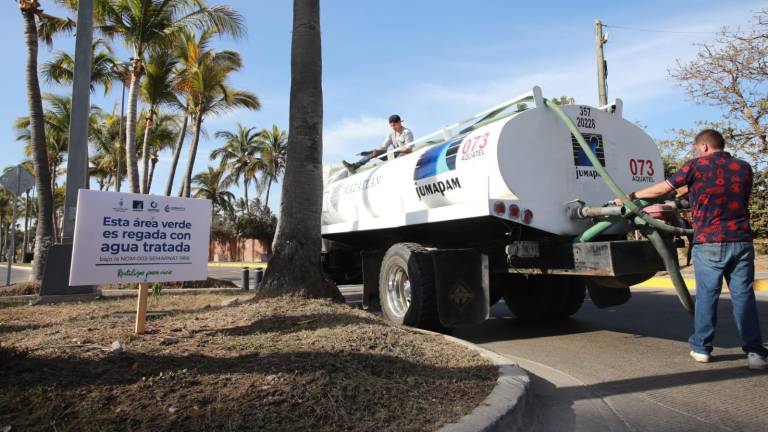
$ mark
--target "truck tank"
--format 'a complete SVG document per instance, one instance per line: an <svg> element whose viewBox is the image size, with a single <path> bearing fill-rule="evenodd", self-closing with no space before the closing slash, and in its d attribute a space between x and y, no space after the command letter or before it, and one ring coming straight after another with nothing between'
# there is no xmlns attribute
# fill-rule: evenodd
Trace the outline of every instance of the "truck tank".
<svg viewBox="0 0 768 432"><path fill-rule="evenodd" d="M351 176L344 171L326 170L322 219L322 234L327 238L344 238L356 233L486 217L493 217L530 227L555 236L576 236L592 225L589 220L571 218L568 211L573 205L602 206L614 197L564 124L544 104L540 89L535 86L532 92L450 126L413 143L413 153L385 162L375 160ZM603 109L584 105L566 105L561 108L575 122L602 164L624 190L633 191L663 179L663 165L657 146L642 129L622 117L622 102L618 100ZM628 225L618 224L614 232L628 229ZM525 101L533 103L530 107L519 105Z"/></svg>
<svg viewBox="0 0 768 432"><path fill-rule="evenodd" d="M675 289L689 313L693 308L673 251L688 230L658 222L628 199L623 191L636 191L663 179L662 159L652 139L635 125L623 118L621 100L601 108L575 104L558 107L545 100L536 86L531 92L448 126L410 144L413 152L395 159L391 153L383 160L373 160L352 176L342 168L325 168L322 226L324 272L337 284L362 284L363 308L380 308L387 318L397 323L433 329L441 329L481 322L489 316L490 306L503 297L508 308L518 319L537 320L559 319L575 313L583 303L587 290L596 307L613 307L631 299L630 286L643 281L665 267L676 278ZM638 225L649 240L627 240L625 233ZM605 205L619 196L626 206ZM664 205L673 216L678 208Z"/></svg>

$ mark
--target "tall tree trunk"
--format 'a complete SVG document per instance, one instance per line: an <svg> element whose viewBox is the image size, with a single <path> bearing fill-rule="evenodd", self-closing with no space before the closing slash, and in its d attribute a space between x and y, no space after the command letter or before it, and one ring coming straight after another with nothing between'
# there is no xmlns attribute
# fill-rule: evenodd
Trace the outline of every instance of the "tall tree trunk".
<svg viewBox="0 0 768 432"><path fill-rule="evenodd" d="M249 198L248 196L249 180L246 178L244 178L244 192L245 204L246 214L250 214Z"/></svg>
<svg viewBox="0 0 768 432"><path fill-rule="evenodd" d="M178 137L171 164L170 171L165 193L166 196L170 196L172 192L173 183L184 140L188 123L189 116L189 112L185 111L184 115L184 119Z"/></svg>
<svg viewBox="0 0 768 432"><path fill-rule="evenodd" d="M5 223L1 221L0 222L0 261L5 261L6 254L7 236L6 234L7 232L4 227L5 227Z"/></svg>
<svg viewBox="0 0 768 432"><path fill-rule="evenodd" d="M35 172L38 201L38 209L35 250L33 269L30 275L30 280L42 280L50 246L53 242L52 235L52 226L53 200L45 134L42 102L37 72L38 43L35 16L36 10L22 10L24 21L25 42L27 49L26 78L27 84L27 93L30 115L30 140L32 144L33 156L33 164Z"/></svg>
<svg viewBox="0 0 768 432"><path fill-rule="evenodd" d="M147 194L151 190L155 169L158 162L158 158L155 154L151 159L151 164L148 181L147 184Z"/></svg>
<svg viewBox="0 0 768 432"><path fill-rule="evenodd" d="M24 232L22 250L22 261L23 263L28 252L29 236L29 229L30 207L31 202L29 189L26 193L25 209Z"/></svg>
<svg viewBox="0 0 768 432"><path fill-rule="evenodd" d="M52 188L53 204L53 208L51 216L52 230L52 235L53 243L58 243L60 238L59 236L58 223L58 208L56 208L55 196L55 192L57 188L56 178L54 174L52 177ZM53 171L52 172L56 173L57 167L55 164Z"/></svg>
<svg viewBox="0 0 768 432"><path fill-rule="evenodd" d="M140 184L138 171L136 145L137 117L137 106L140 87L141 71L141 61L137 53L132 61L132 71L129 92L126 122L126 171L131 193L141 193Z"/></svg>
<svg viewBox="0 0 768 432"><path fill-rule="evenodd" d="M191 193L191 180L194 167L195 159L198 146L201 128L204 113L198 111L195 116L193 127L193 138L190 147L189 156L185 172L181 196L185 197L189 197Z"/></svg>
<svg viewBox="0 0 768 432"><path fill-rule="evenodd" d="M149 140L151 131L153 124L152 106L148 111L144 133L142 151L142 168L141 189L141 193L148 194L149 192L148 184L149 180L149 171L148 173L149 165Z"/></svg>
<svg viewBox="0 0 768 432"><path fill-rule="evenodd" d="M291 63L291 82L288 149L289 155L283 185L283 198L274 246L274 254L258 292L262 298L290 294L316 298L333 298L343 302L343 297L333 283L324 278L320 261L321 244L320 229L322 197L322 131L323 109L320 19L319 0L294 0Z"/></svg>
<svg viewBox="0 0 768 432"><path fill-rule="evenodd" d="M272 181L273 181L272 176L269 176L268 182L268 186L266 192L266 196L264 204L265 207L269 207L268 205L270 192Z"/></svg>

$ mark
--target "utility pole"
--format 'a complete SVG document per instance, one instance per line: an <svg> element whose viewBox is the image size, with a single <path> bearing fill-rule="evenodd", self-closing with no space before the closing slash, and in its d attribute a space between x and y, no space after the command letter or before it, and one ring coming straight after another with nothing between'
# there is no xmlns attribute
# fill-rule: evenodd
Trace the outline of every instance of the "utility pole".
<svg viewBox="0 0 768 432"><path fill-rule="evenodd" d="M88 187L88 122L90 111L90 87L92 56L93 28L93 0L79 0L78 5L76 39L72 94L72 107L69 131L69 143L66 178L66 188L61 243L51 246L41 286L40 296L57 295L86 294L95 294L95 288L90 286L76 287L69 287L69 277L77 202L79 190Z"/></svg>
<svg viewBox="0 0 768 432"><path fill-rule="evenodd" d="M599 98L599 106L604 106L608 104L607 91L607 63L605 60L603 47L608 41L607 35L604 35L602 22L596 18L595 23L596 60L597 66L597 75Z"/></svg>
<svg viewBox="0 0 768 432"><path fill-rule="evenodd" d="M62 235L62 243L71 244L73 239L75 217L78 192L80 188L87 188L88 168L88 120L90 112L90 76L92 59L93 9L93 0L80 0L78 4L78 11L72 97L72 110L69 134L69 145L67 165L66 189Z"/></svg>

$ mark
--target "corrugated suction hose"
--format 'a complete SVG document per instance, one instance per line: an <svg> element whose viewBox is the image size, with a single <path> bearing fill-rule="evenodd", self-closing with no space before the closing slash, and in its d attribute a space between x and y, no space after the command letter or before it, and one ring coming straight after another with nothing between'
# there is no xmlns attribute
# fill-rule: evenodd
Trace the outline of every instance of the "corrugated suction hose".
<svg viewBox="0 0 768 432"><path fill-rule="evenodd" d="M559 106L549 100L545 100L545 104L561 119L576 139L582 150L606 184L616 197L622 201L624 205L634 216L634 223L652 244L659 254L674 285L678 298L687 312L693 317L695 309L694 303L682 277L678 263L670 249L664 241L658 231L663 231L679 235L691 235L693 230L669 225L652 217L635 204L621 189L601 164L574 123L562 110ZM598 223L599 227L590 232L590 238L608 228L613 223L605 221ZM578 238L583 240L584 234Z"/></svg>

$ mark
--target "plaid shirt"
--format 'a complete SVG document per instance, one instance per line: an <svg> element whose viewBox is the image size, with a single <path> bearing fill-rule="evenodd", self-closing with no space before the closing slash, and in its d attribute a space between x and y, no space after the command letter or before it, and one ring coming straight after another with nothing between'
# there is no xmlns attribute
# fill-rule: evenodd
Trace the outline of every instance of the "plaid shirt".
<svg viewBox="0 0 768 432"><path fill-rule="evenodd" d="M694 230L694 243L710 243L752 241L753 235L749 221L748 203L752 187L753 175L752 168L747 162L732 157L729 153L723 151L693 159L684 164L681 169L666 181L676 189L685 185L689 187L690 200L692 208L692 218Z"/></svg>

